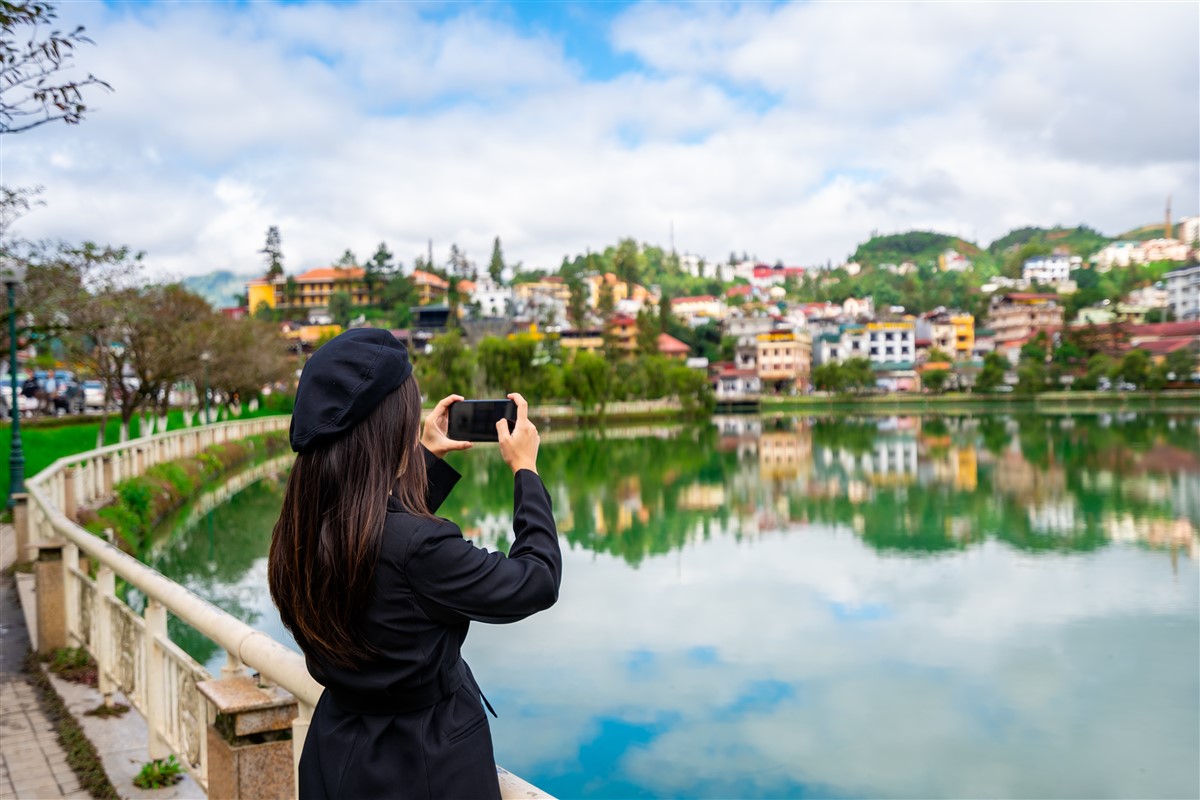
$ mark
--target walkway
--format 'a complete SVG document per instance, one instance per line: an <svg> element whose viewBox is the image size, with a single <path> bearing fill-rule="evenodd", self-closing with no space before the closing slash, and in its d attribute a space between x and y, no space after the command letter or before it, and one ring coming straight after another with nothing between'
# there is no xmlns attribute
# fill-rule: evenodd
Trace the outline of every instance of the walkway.
<svg viewBox="0 0 1200 800"><path fill-rule="evenodd" d="M37 800L53 798L86 798L91 796L82 789L75 774L68 765L66 753L58 742L56 729L43 711L34 688L23 671L23 661L29 646L29 637L13 577L0 575L0 798L29 798ZM7 569L15 552L13 527L4 524L0 529L0 569Z"/></svg>

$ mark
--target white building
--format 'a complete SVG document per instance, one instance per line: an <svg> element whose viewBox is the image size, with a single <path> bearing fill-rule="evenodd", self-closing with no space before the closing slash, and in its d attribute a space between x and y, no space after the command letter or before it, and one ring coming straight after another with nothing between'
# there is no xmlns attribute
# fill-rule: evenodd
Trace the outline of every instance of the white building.
<svg viewBox="0 0 1200 800"><path fill-rule="evenodd" d="M971 260L964 255L951 248L946 250L940 254L938 259L940 271L964 272L971 269L973 264Z"/></svg>
<svg viewBox="0 0 1200 800"><path fill-rule="evenodd" d="M1194 265L1169 272L1165 276L1169 306L1176 320L1181 321L1191 320L1200 318L1200 265Z"/></svg>
<svg viewBox="0 0 1200 800"><path fill-rule="evenodd" d="M719 298L709 295L673 298L671 302L671 311L677 318L693 327L697 327L711 320L721 320L724 315L724 305Z"/></svg>
<svg viewBox="0 0 1200 800"><path fill-rule="evenodd" d="M1180 218L1175 231L1176 237L1190 247L1200 248L1200 217L1195 216Z"/></svg>
<svg viewBox="0 0 1200 800"><path fill-rule="evenodd" d="M1153 239L1146 241L1114 241L1093 255L1091 260L1099 271L1107 271L1115 267L1127 267L1132 264L1142 264L1154 261L1187 261L1189 249L1187 244L1176 239Z"/></svg>
<svg viewBox="0 0 1200 800"><path fill-rule="evenodd" d="M1068 281L1071 270L1082 268L1082 258L1078 256L1071 256L1063 254L1053 254L1055 255L1040 256L1028 259L1024 262L1022 274L1024 280L1032 284L1055 285Z"/></svg>
<svg viewBox="0 0 1200 800"><path fill-rule="evenodd" d="M512 289L501 285L492 280L490 275L484 274L474 285L470 292L469 298L472 305L478 305L480 315L484 317L500 317L509 316L512 312L514 301L514 294Z"/></svg>

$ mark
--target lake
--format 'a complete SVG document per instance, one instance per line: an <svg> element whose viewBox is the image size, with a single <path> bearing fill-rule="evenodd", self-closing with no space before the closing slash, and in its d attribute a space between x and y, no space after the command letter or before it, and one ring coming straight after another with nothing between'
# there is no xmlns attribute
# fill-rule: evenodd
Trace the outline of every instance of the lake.
<svg viewBox="0 0 1200 800"><path fill-rule="evenodd" d="M544 433L539 467L554 500L565 557L561 600L552 610L511 626L473 625L464 653L500 717L491 722L498 763L560 797L1197 797L1200 793L1200 415L1129 414L856 417L729 416L704 425ZM281 476L259 480L208 513L193 513L166 527L148 562L252 625L288 642L266 591L266 551L282 497ZM511 538L512 478L492 447L450 456L465 477L441 511L482 547L507 549ZM216 673L225 656L181 624L172 624L172 636Z"/></svg>

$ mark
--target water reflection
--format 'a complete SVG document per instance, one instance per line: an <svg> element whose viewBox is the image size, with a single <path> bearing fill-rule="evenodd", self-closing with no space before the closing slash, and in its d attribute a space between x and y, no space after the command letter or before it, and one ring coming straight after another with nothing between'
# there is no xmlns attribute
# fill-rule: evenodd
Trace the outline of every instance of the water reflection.
<svg viewBox="0 0 1200 800"><path fill-rule="evenodd" d="M501 716L493 725L499 762L561 797L939 796L1083 797L1116 796L1195 797L1200 793L1195 754L1200 748L1200 608L1196 552L1200 510L1200 417L1163 415L998 417L728 417L709 427L630 428L576 436L545 433L540 468L552 492L566 547L563 597L554 609L516 626L474 626L466 653ZM276 636L284 636L265 591L265 552L281 497L278 482L267 479L162 540L154 560L160 570ZM508 548L512 480L494 450L480 448L457 459L465 478L442 511L484 546ZM194 642L184 645L219 667L221 656Z"/></svg>

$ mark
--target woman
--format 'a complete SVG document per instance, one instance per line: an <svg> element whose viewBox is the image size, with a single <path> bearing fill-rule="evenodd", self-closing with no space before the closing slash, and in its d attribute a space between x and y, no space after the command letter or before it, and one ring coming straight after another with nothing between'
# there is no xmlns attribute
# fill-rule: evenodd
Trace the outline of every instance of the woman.
<svg viewBox="0 0 1200 800"><path fill-rule="evenodd" d="M561 558L550 499L536 471L539 437L521 395L508 395L518 406L518 421L511 433L503 420L497 425L500 453L514 473L514 541L508 556L478 548L464 539L457 525L433 515L460 476L441 457L472 445L447 438L448 409L460 396L442 399L420 429L420 394L404 347L387 331L354 328L329 341L308 360L299 383L290 434L297 457L288 480L280 519L275 526L269 559L269 587L283 621L305 654L310 672L326 689L315 709L299 765L299 793L302 800L325 798L499 798L499 789L490 734L479 688L459 653L471 620L499 623L517 621L555 603L561 578Z"/></svg>

